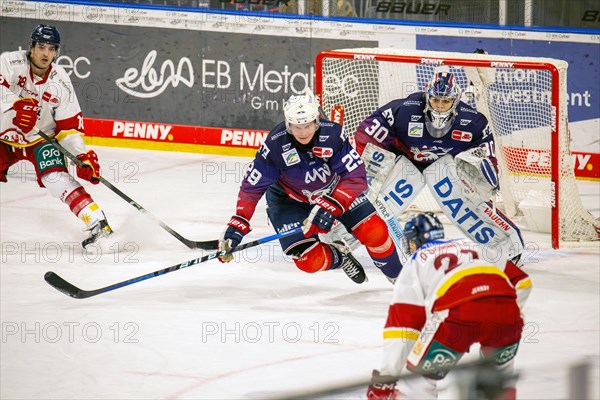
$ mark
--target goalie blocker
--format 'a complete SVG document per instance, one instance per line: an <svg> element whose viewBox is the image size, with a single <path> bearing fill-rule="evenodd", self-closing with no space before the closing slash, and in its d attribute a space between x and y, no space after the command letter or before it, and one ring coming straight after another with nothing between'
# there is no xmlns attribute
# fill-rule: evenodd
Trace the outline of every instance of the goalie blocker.
<svg viewBox="0 0 600 400"><path fill-rule="evenodd" d="M511 259L519 258L525 246L519 229L489 201L494 189L482 175L473 174L473 163L467 161L459 154L456 158L451 155L445 155L420 172L405 156L399 156L396 160L394 167L387 175L378 173L381 169L378 165L381 161L374 163L374 152L382 154L384 158L394 158L395 154L368 143L362 156L365 161L369 184L369 198L373 199L379 196L383 198L391 211L399 218L413 202L425 185L429 187L433 196L448 219L462 231L470 239L481 244L496 247L501 254L497 254Z"/></svg>

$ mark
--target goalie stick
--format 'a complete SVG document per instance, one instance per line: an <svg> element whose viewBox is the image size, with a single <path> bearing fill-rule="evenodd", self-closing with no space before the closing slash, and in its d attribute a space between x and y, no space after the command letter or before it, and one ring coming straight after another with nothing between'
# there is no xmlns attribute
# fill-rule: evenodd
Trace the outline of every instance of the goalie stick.
<svg viewBox="0 0 600 400"><path fill-rule="evenodd" d="M82 299L91 297L127 286L149 279L182 269L214 259L230 253L237 252L302 231L300 227L252 241L238 246L232 250L227 251L223 250L198 258L186 261L176 265L133 278L98 289L90 290L84 290L77 287L67 281L52 271L48 271L44 276L46 282L55 289L73 298Z"/></svg>
<svg viewBox="0 0 600 400"><path fill-rule="evenodd" d="M190 249L216 250L218 245L218 240L200 241L193 241L185 238L171 228L148 211L143 207L101 176L99 176L99 181L139 211L143 213L151 219L158 223L160 226ZM51 144L60 152L67 157L79 167L83 167L85 164L61 145L55 139L50 137L43 132L36 126L34 128L37 132L38 135Z"/></svg>

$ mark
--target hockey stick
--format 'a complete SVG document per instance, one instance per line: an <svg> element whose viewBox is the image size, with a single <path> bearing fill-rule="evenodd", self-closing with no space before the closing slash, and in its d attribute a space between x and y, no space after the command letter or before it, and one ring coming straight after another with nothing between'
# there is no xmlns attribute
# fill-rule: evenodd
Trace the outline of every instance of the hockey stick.
<svg viewBox="0 0 600 400"><path fill-rule="evenodd" d="M143 207L101 176L99 176L99 181L111 190L138 210L159 224L160 226L177 239L191 249L217 250L218 240L200 241L193 241L185 238L171 228L148 211ZM43 132L36 126L37 134L51 144L61 153L75 163L78 167L85 167L84 163L66 149L59 143L55 139L50 137Z"/></svg>
<svg viewBox="0 0 600 400"><path fill-rule="evenodd" d="M279 233L237 246L235 249L228 251L223 250L198 258L183 262L179 264L130 279L98 289L90 290L83 290L70 283L52 271L48 271L44 276L45 281L55 289L71 297L78 299L82 299L87 298L118 289L142 281L169 273L214 259L230 253L237 252L302 231L300 227L291 230Z"/></svg>

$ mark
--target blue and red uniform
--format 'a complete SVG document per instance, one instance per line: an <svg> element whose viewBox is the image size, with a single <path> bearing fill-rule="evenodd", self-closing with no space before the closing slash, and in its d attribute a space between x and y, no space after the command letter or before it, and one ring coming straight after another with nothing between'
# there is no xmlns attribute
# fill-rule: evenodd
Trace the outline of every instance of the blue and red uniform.
<svg viewBox="0 0 600 400"><path fill-rule="evenodd" d="M398 275L401 265L394 245L383 221L377 216L374 208L363 193L367 188L366 173L362 159L350 143L341 125L322 119L310 145L302 145L288 132L284 123L279 124L269 133L250 166L242 182L237 201L236 214L250 221L258 202L266 192L267 210L270 221L278 232L285 231L301 226L320 197L326 195L336 200L343 209L337 219L364 244L375 262L387 276L394 278ZM301 232L279 239L286 254L292 255L297 266L308 273L335 268L335 253L330 246L320 242L316 234L306 237Z"/></svg>

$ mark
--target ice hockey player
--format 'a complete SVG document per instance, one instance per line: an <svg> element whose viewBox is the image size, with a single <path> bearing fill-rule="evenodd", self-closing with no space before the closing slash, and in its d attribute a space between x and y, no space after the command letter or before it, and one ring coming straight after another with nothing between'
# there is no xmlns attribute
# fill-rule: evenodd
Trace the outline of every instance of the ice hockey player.
<svg viewBox="0 0 600 400"><path fill-rule="evenodd" d="M407 210L423 187L427 185L443 212L468 237L481 244L488 244L500 247L510 258L519 259L524 246L519 229L489 201L499 189L497 164L494 152L494 140L485 116L461 101L461 89L451 72L436 72L423 92L416 92L403 99L396 99L381 107L359 124L356 134L357 149L365 161L370 190L369 197L381 195L394 215L399 217Z"/></svg>
<svg viewBox="0 0 600 400"><path fill-rule="evenodd" d="M317 235L330 231L335 219L339 220L364 245L375 264L391 280L395 279L401 268L398 254L385 225L363 193L367 187L364 163L351 145L341 125L320 118L317 100L309 89L302 94L291 96L284 104L284 121L271 130L249 167L240 187L235 215L231 217L219 244L219 250L234 249L250 230L250 221L260 198L266 193L268 218L277 232L287 231L302 226L302 232L286 236L279 241L286 255L290 255L299 269L309 273L342 268L355 283L363 283L366 278L365 272L344 243L322 243ZM220 259L228 263L234 256L229 254Z"/></svg>
<svg viewBox="0 0 600 400"><path fill-rule="evenodd" d="M531 281L526 273L498 252L490 252L479 244L467 239L444 240L444 228L434 213L414 214L405 224L403 242L404 250L412 255L399 275L394 287L394 292L383 334L384 340L384 350L381 368L374 371L367 395L369 400L397 398L396 380L405 365L411 371L424 377L410 380L399 391L408 398L436 398L436 381L441 380L469 349L473 343L480 343L482 356L488 357L506 373L512 375L513 360L517 352L523 326L521 310L531 290ZM508 389L509 398L514 398L515 391L513 387Z"/></svg>
<svg viewBox="0 0 600 400"><path fill-rule="evenodd" d="M47 189L51 195L65 203L78 218L84 222L90 235L81 243L84 247L112 233L104 213L82 186L69 173L63 155L37 134L37 129L54 138L66 149L77 156L86 166L76 168L77 177L95 184L99 183L100 169L97 154L92 150L87 151L82 138L84 131L82 113L71 80L65 70L54 62L59 54L61 39L57 28L47 25L37 25L33 31L29 50L5 52L0 57L0 95L1 99L0 154L0 182L7 182L7 172L10 166L25 159L34 165L39 186Z"/></svg>

